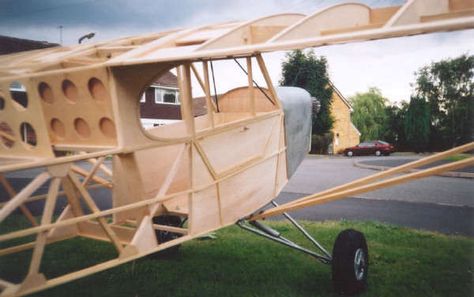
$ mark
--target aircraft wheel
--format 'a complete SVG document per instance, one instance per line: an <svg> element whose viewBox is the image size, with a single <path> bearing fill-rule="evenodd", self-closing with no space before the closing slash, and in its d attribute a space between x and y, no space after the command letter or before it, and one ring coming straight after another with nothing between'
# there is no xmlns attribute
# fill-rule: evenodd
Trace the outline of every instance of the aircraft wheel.
<svg viewBox="0 0 474 297"><path fill-rule="evenodd" d="M153 218L153 223L156 224L177 227L182 227L183 221L181 217L173 215L161 215ZM182 234L167 231L159 230L155 230L156 237L159 244L169 241L173 240L182 236ZM181 245L176 245L163 250L158 252L153 255L165 256L163 257L169 256L173 256L177 254Z"/></svg>
<svg viewBox="0 0 474 297"><path fill-rule="evenodd" d="M333 285L336 292L340 294L349 295L354 295L364 291L367 287L368 265L369 267L368 256L368 250L365 238L362 233L352 229L348 229L343 231L339 234L333 247L332 274Z"/></svg>

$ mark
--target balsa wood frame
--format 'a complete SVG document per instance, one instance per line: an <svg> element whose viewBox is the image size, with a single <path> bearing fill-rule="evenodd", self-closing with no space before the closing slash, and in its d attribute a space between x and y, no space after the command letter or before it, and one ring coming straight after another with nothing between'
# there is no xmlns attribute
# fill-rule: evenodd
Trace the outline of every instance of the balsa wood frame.
<svg viewBox="0 0 474 297"><path fill-rule="evenodd" d="M39 50L0 57L0 124L10 127L0 133L0 186L10 196L9 200L0 204L0 224L18 208L32 226L0 235L0 257L33 249L27 277L19 284L0 279L0 296L22 296L86 276L173 246L214 230L233 224L242 218L261 219L290 210L313 205L473 164L473 158L447 165L382 181L377 180L452 154L473 149L473 143L445 153L295 201L259 214L255 212L276 197L287 182L284 113L261 54L267 52L418 34L474 28L474 5L472 1L450 0L409 0L404 6L376 8L354 3L336 5L307 16L300 14L279 14L245 22L234 22L125 38L94 44ZM40 266L47 244L78 236L109 242L117 252L117 258L49 280L41 273ZM140 94L154 79L172 68L177 68L181 98L182 122L145 131L140 124L138 107ZM247 85L230 91L216 99L211 87L209 61L244 57L248 74ZM8 178L13 172L40 167L43 171L16 194ZM193 116L193 75L205 95L207 114L197 117ZM187 226L178 227L153 224L153 216L172 214L188 218ZM111 189L113 208L100 210L93 198L96 187ZM13 82L21 83L29 98L26 106L20 105L9 90ZM159 245L154 234L155 230L175 232L184 236ZM44 210L39 218L33 217L26 204L44 199ZM266 81L265 96L252 83L256 71L260 71ZM33 128L37 141L31 144L19 129L26 123ZM3 242L35 234L35 241L9 246ZM68 205L56 219L53 214L57 201L64 198ZM36 190L49 181L47 194L35 195ZM111 159L112 169L103 164L106 159ZM83 162L90 163L91 169L84 170Z"/></svg>

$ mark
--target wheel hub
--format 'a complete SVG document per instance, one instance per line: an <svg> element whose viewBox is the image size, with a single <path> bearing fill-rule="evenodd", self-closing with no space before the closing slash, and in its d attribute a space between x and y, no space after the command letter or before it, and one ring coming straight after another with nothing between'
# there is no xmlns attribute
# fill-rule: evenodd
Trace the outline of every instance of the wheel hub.
<svg viewBox="0 0 474 297"><path fill-rule="evenodd" d="M362 280L364 277L366 270L366 265L365 254L362 248L360 248L356 250L354 258L354 266L355 276L358 281Z"/></svg>

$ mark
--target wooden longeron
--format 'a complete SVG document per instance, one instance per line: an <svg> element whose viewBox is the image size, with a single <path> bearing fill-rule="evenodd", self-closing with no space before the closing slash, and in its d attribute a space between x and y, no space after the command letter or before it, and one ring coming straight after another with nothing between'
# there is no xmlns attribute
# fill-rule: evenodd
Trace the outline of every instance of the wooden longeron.
<svg viewBox="0 0 474 297"><path fill-rule="evenodd" d="M335 5L307 16L300 14L279 14L244 22L232 22L119 39L95 44L53 48L0 56L0 186L9 199L1 204L0 224L18 208L33 226L0 235L0 257L33 249L27 277L20 283L0 279L1 296L21 296L67 282L120 264L169 247L231 224L250 215L276 197L288 180L287 165L287 146L284 127L285 115L261 54L267 52L444 31L474 28L474 1L448 0L411 0L401 6L374 8L355 3ZM117 258L47 280L41 272L40 265L46 244L79 236L110 242L117 251ZM145 131L141 126L139 116L140 93L156 78L171 69L176 69L179 83L182 121ZM216 98L211 90L210 61L235 58L245 59L248 85L230 91ZM362 188L368 181L362 181L345 188L309 197L278 209L274 213L340 198L345 194L379 187ZM18 192L10 184L8 176L16 171L35 168L42 169L30 183ZM110 209L100 210L90 193L95 186L111 189L113 205ZM193 80L206 97L206 115L193 117ZM164 214L172 214L187 218L187 224L182 227L154 224L152 218ZM155 235L155 229L179 233L184 236L159 245ZM44 209L41 217L35 218L26 206L36 200L44 200ZM68 205L57 218L52 215L58 198L65 197ZM10 240L35 234L35 241L9 246ZM260 72L267 84L258 88L253 83L254 72ZM34 195L35 191L49 181L46 195ZM28 98L17 99L12 90L20 88ZM91 162L91 169L85 170L76 164L80 161ZM103 165L106 158L112 158L112 169ZM472 164L472 158L462 164ZM259 217L272 215L269 211Z"/></svg>

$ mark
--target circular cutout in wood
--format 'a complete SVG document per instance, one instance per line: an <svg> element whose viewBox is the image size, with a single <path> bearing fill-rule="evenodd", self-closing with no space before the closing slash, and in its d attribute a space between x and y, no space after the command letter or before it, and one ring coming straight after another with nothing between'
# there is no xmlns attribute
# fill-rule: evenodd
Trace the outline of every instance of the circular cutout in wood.
<svg viewBox="0 0 474 297"><path fill-rule="evenodd" d="M10 94L12 99L15 103L14 105L20 110L25 110L28 106L28 95L25 87L21 82L17 81L13 81L10 85Z"/></svg>
<svg viewBox="0 0 474 297"><path fill-rule="evenodd" d="M53 118L50 123L51 129L53 131L54 135L58 137L59 138L64 138L66 134L64 124L59 119L55 118Z"/></svg>
<svg viewBox="0 0 474 297"><path fill-rule="evenodd" d="M20 131L21 139L23 143L33 147L37 145L37 137L36 133L34 129L29 123L25 122L23 122L20 126Z"/></svg>
<svg viewBox="0 0 474 297"><path fill-rule="evenodd" d="M15 136L13 131L9 125L5 122L0 122L0 131L2 132L0 135L0 141L3 145L4 147L9 148L13 147L13 146L15 142Z"/></svg>
<svg viewBox="0 0 474 297"><path fill-rule="evenodd" d="M41 82L38 86L38 91L42 100L47 103L51 104L54 102L54 98L52 89L51 88L47 83L43 82Z"/></svg>
<svg viewBox="0 0 474 297"><path fill-rule="evenodd" d="M72 103L76 103L78 99L78 92L77 88L74 83L67 79L62 82L62 90L67 99Z"/></svg>
<svg viewBox="0 0 474 297"><path fill-rule="evenodd" d="M98 79L94 77L89 80L88 84L88 88L91 95L95 100L100 101L107 101L109 97L109 95L103 83Z"/></svg>
<svg viewBox="0 0 474 297"><path fill-rule="evenodd" d="M116 136L116 131L114 123L112 120L106 117L102 117L99 123L99 124L101 132L107 137L111 138L115 138Z"/></svg>
<svg viewBox="0 0 474 297"><path fill-rule="evenodd" d="M79 136L83 138L87 138L90 137L91 133L88 123L83 119L81 118L76 118L74 122L74 126L75 130Z"/></svg>

